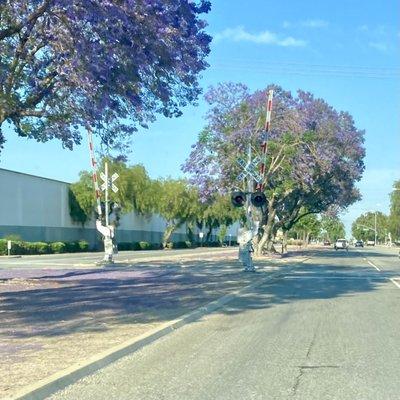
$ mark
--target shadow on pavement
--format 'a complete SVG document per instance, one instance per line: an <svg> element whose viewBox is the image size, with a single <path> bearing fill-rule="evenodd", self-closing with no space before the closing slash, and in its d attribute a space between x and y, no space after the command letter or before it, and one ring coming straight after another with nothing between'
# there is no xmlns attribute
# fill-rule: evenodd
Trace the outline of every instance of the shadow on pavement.
<svg viewBox="0 0 400 400"><path fill-rule="evenodd" d="M20 273L19 280L27 279L28 286L22 281L2 289L3 281L0 286L0 298L2 321L0 328L0 337L22 338L66 335L78 332L97 332L109 329L109 324L148 323L167 321L218 298L223 295L259 279L260 274L244 274L236 261L189 261L184 263L184 268L178 263L158 266L153 263L143 263L141 267L127 268L123 267L87 270L68 270L34 271L36 278L30 270L28 276ZM311 261L296 267L296 279L290 274L285 278L268 285L268 288L264 285L247 295L246 308L227 307L225 312L234 313L243 312L250 308L267 308L278 304L309 299L325 299L374 290L382 282L378 279L342 279L347 276L357 276L362 278L362 274L371 275L375 271L366 266L360 253L350 251L341 253L322 250L317 252L319 264L315 264ZM333 263L342 258L360 258L359 266L338 266ZM324 285L319 284L328 275L338 278L324 281Z"/></svg>
<svg viewBox="0 0 400 400"><path fill-rule="evenodd" d="M255 275L249 274L243 275L237 261L219 262L208 261L205 267L203 262L186 262L183 267L179 264L157 266L150 263L143 263L140 267L132 268L121 266L103 269L66 271L55 270L49 271L20 271L16 278L0 278L0 305L2 320L0 327L0 337L27 338L34 336L51 336L64 335L82 331L103 331L108 329L108 324L147 323L166 321L179 316L257 279Z"/></svg>
<svg viewBox="0 0 400 400"><path fill-rule="evenodd" d="M350 252L342 252L339 257L335 251L328 252L324 251L318 254L318 263L314 260L308 261L276 280L260 286L231 302L219 312L227 314L237 314L253 309L263 309L289 303L307 300L328 299L355 295L376 290L383 284L388 282L387 278L399 276L399 271L394 271L387 270L379 272L367 265L362 258L364 254ZM353 265L355 257L361 261L355 266L345 266L345 259L352 259ZM339 265L340 259L344 261L343 265ZM335 260L336 264L331 263Z"/></svg>

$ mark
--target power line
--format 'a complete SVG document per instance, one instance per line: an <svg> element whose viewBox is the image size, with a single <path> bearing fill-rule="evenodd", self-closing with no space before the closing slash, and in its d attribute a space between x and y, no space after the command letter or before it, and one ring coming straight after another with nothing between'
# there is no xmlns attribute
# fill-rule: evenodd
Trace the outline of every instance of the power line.
<svg viewBox="0 0 400 400"><path fill-rule="evenodd" d="M256 73L262 73L285 74L309 76L325 76L329 77L334 76L338 77L388 79L396 79L400 78L400 68L389 68L361 67L330 65L311 64L289 63L278 63L264 62L260 60L234 59L229 61L217 61L210 65L216 69L245 71Z"/></svg>

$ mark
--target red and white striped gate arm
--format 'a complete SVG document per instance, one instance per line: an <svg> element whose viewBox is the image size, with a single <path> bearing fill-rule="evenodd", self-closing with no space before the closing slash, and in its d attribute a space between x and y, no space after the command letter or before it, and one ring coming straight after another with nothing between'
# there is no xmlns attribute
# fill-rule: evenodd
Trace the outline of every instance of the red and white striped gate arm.
<svg viewBox="0 0 400 400"><path fill-rule="evenodd" d="M270 130L271 117L272 107L273 95L273 91L272 89L268 91L268 95L266 107L266 118L264 130L265 133L264 140L261 145L262 156L262 160L260 164L260 172L262 177L264 178L266 170L266 158L267 148L268 134ZM257 189L262 191L264 187L263 181L258 185Z"/></svg>
<svg viewBox="0 0 400 400"><path fill-rule="evenodd" d="M97 211L100 219L101 215L102 217L101 202L101 197L100 199L101 193L99 187L97 175L97 163L95 157L91 128L87 126L87 133L89 148L91 162L92 170L92 176L93 184L95 192L97 207Z"/></svg>

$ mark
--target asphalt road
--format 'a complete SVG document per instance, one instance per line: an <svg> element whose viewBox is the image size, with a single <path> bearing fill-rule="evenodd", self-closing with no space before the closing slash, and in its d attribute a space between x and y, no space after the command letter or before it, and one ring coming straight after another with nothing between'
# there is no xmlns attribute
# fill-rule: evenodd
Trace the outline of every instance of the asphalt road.
<svg viewBox="0 0 400 400"><path fill-rule="evenodd" d="M163 338L156 342L53 395L51 399L131 399L169 399L201 400L238 399L283 399L398 400L400 396L400 306L400 264L397 250L368 248L346 252L321 249L316 256L304 263L294 267L284 276L235 299L224 308Z"/></svg>
<svg viewBox="0 0 400 400"><path fill-rule="evenodd" d="M10 256L12 257L0 256L0 269L21 268L77 268L93 267L97 261L103 260L103 252L92 252L90 253L81 253L41 255L29 255L20 257ZM170 259L176 257L189 257L201 255L216 255L219 253L237 252L237 248L232 247L218 248L200 248L193 249L161 250L133 251L120 251L114 258L116 262L123 263L127 263L149 259Z"/></svg>

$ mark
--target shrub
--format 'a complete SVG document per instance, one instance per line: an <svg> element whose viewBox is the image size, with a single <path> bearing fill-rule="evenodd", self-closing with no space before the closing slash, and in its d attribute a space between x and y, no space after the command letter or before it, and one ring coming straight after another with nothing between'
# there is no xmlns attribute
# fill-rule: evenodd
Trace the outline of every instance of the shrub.
<svg viewBox="0 0 400 400"><path fill-rule="evenodd" d="M289 239L287 243L288 243L288 245L302 246L303 245L303 241L299 239Z"/></svg>
<svg viewBox="0 0 400 400"><path fill-rule="evenodd" d="M3 239L0 239L0 255L6 255L7 253L7 240Z"/></svg>
<svg viewBox="0 0 400 400"><path fill-rule="evenodd" d="M31 254L30 253L30 247L26 242L20 241L12 241L12 245L10 254L15 255ZM12 240L10 239L0 239L0 255L7 255L8 253L7 244L8 240Z"/></svg>
<svg viewBox="0 0 400 400"><path fill-rule="evenodd" d="M19 241L13 241L12 243L11 254L14 255L21 255L30 254L30 248L28 243L27 242Z"/></svg>
<svg viewBox="0 0 400 400"><path fill-rule="evenodd" d="M24 243L28 246L26 246L29 252L29 254L48 254L51 250L51 249L48 243L42 242L34 242L32 243Z"/></svg>
<svg viewBox="0 0 400 400"><path fill-rule="evenodd" d="M181 249L193 247L190 241L179 241L177 242L169 242L166 244L166 248L169 249Z"/></svg>
<svg viewBox="0 0 400 400"><path fill-rule="evenodd" d="M65 245L65 252L69 252L71 253L78 252L79 250L78 242L74 241L72 242L63 242Z"/></svg>
<svg viewBox="0 0 400 400"><path fill-rule="evenodd" d="M78 251L82 252L86 252L89 251L89 244L88 242L84 240L81 240L77 242L78 247Z"/></svg>
<svg viewBox="0 0 400 400"><path fill-rule="evenodd" d="M133 250L134 250L134 242L121 242L119 243L118 244L118 250L122 251Z"/></svg>
<svg viewBox="0 0 400 400"><path fill-rule="evenodd" d="M45 254L54 253L77 252L85 252L89 250L89 242L82 240L78 241L72 242L56 242L52 243L40 242L34 242L12 241L11 255L26 255ZM11 239L0 239L0 255L7 255L7 240Z"/></svg>
<svg viewBox="0 0 400 400"><path fill-rule="evenodd" d="M187 243L184 241L178 241L173 244L173 248L178 249L188 248L187 247Z"/></svg>
<svg viewBox="0 0 400 400"><path fill-rule="evenodd" d="M141 250L140 243L138 242L132 242L132 250Z"/></svg>
<svg viewBox="0 0 400 400"><path fill-rule="evenodd" d="M54 243L50 243L51 250L55 253L64 253L67 251L67 247L65 243L61 242L52 242Z"/></svg>
<svg viewBox="0 0 400 400"><path fill-rule="evenodd" d="M140 240L139 245L141 250L150 250L152 249L152 245L149 242L141 241Z"/></svg>
<svg viewBox="0 0 400 400"><path fill-rule="evenodd" d="M217 241L210 241L206 242L203 242L203 247L221 247L221 243Z"/></svg>

